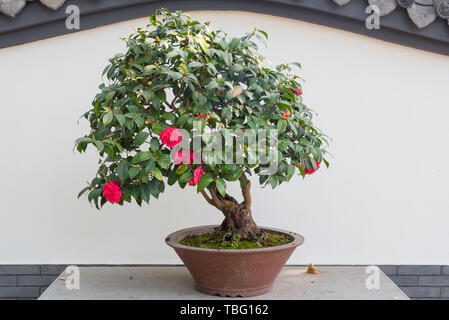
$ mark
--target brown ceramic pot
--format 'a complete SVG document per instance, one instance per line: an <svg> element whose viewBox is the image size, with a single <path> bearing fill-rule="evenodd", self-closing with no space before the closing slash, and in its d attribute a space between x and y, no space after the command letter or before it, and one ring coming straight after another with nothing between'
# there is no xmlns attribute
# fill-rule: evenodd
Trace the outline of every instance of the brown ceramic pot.
<svg viewBox="0 0 449 320"><path fill-rule="evenodd" d="M264 231L283 234L293 237L293 241L287 244L274 247L255 249L211 249L197 248L184 245L177 242L189 235L197 234L214 231L217 226L211 225L184 229L170 234L166 239L166 243L174 249L189 270L194 280L196 290L206 294L235 297L239 296L244 297L260 295L270 291L279 273L295 248L303 243L305 239L300 235L295 233L269 228L260 228Z"/></svg>

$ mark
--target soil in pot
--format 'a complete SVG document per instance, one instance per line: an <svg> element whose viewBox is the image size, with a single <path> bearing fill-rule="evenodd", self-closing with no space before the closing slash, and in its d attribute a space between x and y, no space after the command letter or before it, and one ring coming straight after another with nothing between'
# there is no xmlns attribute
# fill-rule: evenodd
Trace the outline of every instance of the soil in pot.
<svg viewBox="0 0 449 320"><path fill-rule="evenodd" d="M218 231L216 232L208 232L199 234L189 235L178 241L181 244L192 247L212 249L252 249L273 247L281 245L287 244L293 241L293 238L285 234L265 232L256 238L250 239L241 239L238 234L234 235L231 233L223 231Z"/></svg>

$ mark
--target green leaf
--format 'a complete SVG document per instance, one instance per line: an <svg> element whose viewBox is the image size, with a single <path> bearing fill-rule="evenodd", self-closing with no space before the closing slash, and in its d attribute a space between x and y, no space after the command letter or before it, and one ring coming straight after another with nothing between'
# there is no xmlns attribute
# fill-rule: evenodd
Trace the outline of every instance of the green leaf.
<svg viewBox="0 0 449 320"><path fill-rule="evenodd" d="M98 199L98 198L102 193L103 192L102 188L98 188L93 190L88 194L88 201L90 202L91 200Z"/></svg>
<svg viewBox="0 0 449 320"><path fill-rule="evenodd" d="M174 122L176 120L176 116L172 113L170 112L166 112L162 114L162 118L169 121Z"/></svg>
<svg viewBox="0 0 449 320"><path fill-rule="evenodd" d="M157 68L157 66L153 65L148 65L144 67L144 72L150 72L152 70Z"/></svg>
<svg viewBox="0 0 449 320"><path fill-rule="evenodd" d="M287 168L287 176L289 180L292 178L295 172L295 166L291 165L290 164Z"/></svg>
<svg viewBox="0 0 449 320"><path fill-rule="evenodd" d="M227 107L225 107L224 109L223 107L222 114L222 118L229 120L231 120L232 116L231 110Z"/></svg>
<svg viewBox="0 0 449 320"><path fill-rule="evenodd" d="M300 69L302 69L302 67L300 63L296 62L292 62L291 64L294 65Z"/></svg>
<svg viewBox="0 0 449 320"><path fill-rule="evenodd" d="M155 160L154 158L150 158L147 162L145 168L145 172L148 174L152 171L155 166L156 162L155 164Z"/></svg>
<svg viewBox="0 0 449 320"><path fill-rule="evenodd" d="M238 38L233 38L229 44L229 50L231 51L235 51L233 50L237 49L238 45L239 45L241 40Z"/></svg>
<svg viewBox="0 0 449 320"><path fill-rule="evenodd" d="M139 163L148 160L152 157L152 154L149 152L139 152L133 157L132 162L133 163Z"/></svg>
<svg viewBox="0 0 449 320"><path fill-rule="evenodd" d="M268 180L268 184L269 182L273 190L279 183L275 176L269 176Z"/></svg>
<svg viewBox="0 0 449 320"><path fill-rule="evenodd" d="M121 114L115 114L115 116L121 127L122 126L123 126L125 122L125 117Z"/></svg>
<svg viewBox="0 0 449 320"><path fill-rule="evenodd" d="M218 190L223 197L225 197L226 193L226 183L223 178L218 178L215 182L216 185Z"/></svg>
<svg viewBox="0 0 449 320"><path fill-rule="evenodd" d="M112 91L107 94L105 99L106 103L108 103L109 104L112 100L115 95L115 91Z"/></svg>
<svg viewBox="0 0 449 320"><path fill-rule="evenodd" d="M190 171L186 171L188 172L183 173L178 180L179 180L180 183L185 183L191 179L193 178L193 173Z"/></svg>
<svg viewBox="0 0 449 320"><path fill-rule="evenodd" d="M159 180L162 181L162 173L159 168L155 167L152 171L151 174L152 172L153 177L154 177Z"/></svg>
<svg viewBox="0 0 449 320"><path fill-rule="evenodd" d="M160 191L159 190L160 181L155 179L153 179L148 183L150 194L156 198L157 199L159 195Z"/></svg>
<svg viewBox="0 0 449 320"><path fill-rule="evenodd" d="M153 109L155 109L157 111L159 110L161 106L161 102L159 96L155 94L153 94L151 98L152 105Z"/></svg>
<svg viewBox="0 0 449 320"><path fill-rule="evenodd" d="M194 68L202 67L203 64L199 62L193 61L194 62L191 62L187 65L189 69L190 67L191 69Z"/></svg>
<svg viewBox="0 0 449 320"><path fill-rule="evenodd" d="M152 132L156 134L159 134L166 128L163 126L159 123L153 123L152 126Z"/></svg>
<svg viewBox="0 0 449 320"><path fill-rule="evenodd" d="M283 133L286 130L287 126L287 121L284 119L279 119L277 123L277 129L279 134Z"/></svg>
<svg viewBox="0 0 449 320"><path fill-rule="evenodd" d="M240 168L235 168L232 173L232 180L235 181L243 174L243 170Z"/></svg>
<svg viewBox="0 0 449 320"><path fill-rule="evenodd" d="M169 154L164 154L160 155L157 161L157 162L161 168L166 169L167 169L171 162L171 158Z"/></svg>
<svg viewBox="0 0 449 320"><path fill-rule="evenodd" d="M112 121L114 116L112 112L106 112L108 113L104 114L103 119L103 124L106 126Z"/></svg>
<svg viewBox="0 0 449 320"><path fill-rule="evenodd" d="M211 173L207 173L202 176L197 185L197 192L200 192L205 188L213 181L213 177Z"/></svg>
<svg viewBox="0 0 449 320"><path fill-rule="evenodd" d="M149 186L146 184L142 184L140 187L140 194L143 200L148 203L150 198L150 193Z"/></svg>
<svg viewBox="0 0 449 320"><path fill-rule="evenodd" d="M218 87L220 85L214 80L213 80L209 82L208 85L207 90L211 90Z"/></svg>
<svg viewBox="0 0 449 320"><path fill-rule="evenodd" d="M150 147L153 152L157 152L155 151L159 150L159 139L155 137L153 137L150 142Z"/></svg>
<svg viewBox="0 0 449 320"><path fill-rule="evenodd" d="M176 174L181 175L187 171L189 167L188 165L183 165L179 166L176 170Z"/></svg>
<svg viewBox="0 0 449 320"><path fill-rule="evenodd" d="M90 187L86 187L82 189L79 193L77 197L79 199L84 193L90 189Z"/></svg>
<svg viewBox="0 0 449 320"><path fill-rule="evenodd" d="M168 176L167 182L170 186L174 184L175 184L178 179L178 177L175 172L171 172Z"/></svg>
<svg viewBox="0 0 449 320"><path fill-rule="evenodd" d="M99 140L95 140L95 144L97 148L100 151L98 152L102 152L104 149L104 144Z"/></svg>
<svg viewBox="0 0 449 320"><path fill-rule="evenodd" d="M179 55L180 54L176 51L173 51L169 52L166 56L167 59L172 58Z"/></svg>
<svg viewBox="0 0 449 320"><path fill-rule="evenodd" d="M261 33L266 39L267 41L268 39L268 35L265 31L258 29L257 28L257 32Z"/></svg>
<svg viewBox="0 0 449 320"><path fill-rule="evenodd" d="M133 198L134 197L137 201L140 195L140 187L136 185L134 185L131 190L131 194Z"/></svg>
<svg viewBox="0 0 449 320"><path fill-rule="evenodd" d="M244 70L244 67L242 65L238 64L235 64L231 66L231 71L234 72L240 72Z"/></svg>
<svg viewBox="0 0 449 320"><path fill-rule="evenodd" d="M178 127L182 126L187 122L190 117L189 114L183 114L177 121L177 125Z"/></svg>
<svg viewBox="0 0 449 320"><path fill-rule="evenodd" d="M136 146L140 146L141 145L145 142L149 135L149 133L147 132L141 132L137 134L135 138L135 142L134 142Z"/></svg>
<svg viewBox="0 0 449 320"><path fill-rule="evenodd" d="M117 167L117 174L119 178L123 181L128 177L128 164L125 162L120 162Z"/></svg>
<svg viewBox="0 0 449 320"><path fill-rule="evenodd" d="M128 176L129 174L130 179L132 179L138 175L140 171L140 169L136 167L130 167L128 171Z"/></svg>

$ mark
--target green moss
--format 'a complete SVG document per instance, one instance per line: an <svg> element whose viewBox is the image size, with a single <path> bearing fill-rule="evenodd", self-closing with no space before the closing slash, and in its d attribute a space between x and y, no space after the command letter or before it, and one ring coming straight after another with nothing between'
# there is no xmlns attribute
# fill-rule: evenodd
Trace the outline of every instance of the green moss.
<svg viewBox="0 0 449 320"><path fill-rule="evenodd" d="M239 239L238 235L234 235L222 231L220 232L211 232L187 236L179 241L179 243L187 246L211 249L254 249L278 246L292 242L292 237L282 234L265 232L265 239L260 238L255 240Z"/></svg>

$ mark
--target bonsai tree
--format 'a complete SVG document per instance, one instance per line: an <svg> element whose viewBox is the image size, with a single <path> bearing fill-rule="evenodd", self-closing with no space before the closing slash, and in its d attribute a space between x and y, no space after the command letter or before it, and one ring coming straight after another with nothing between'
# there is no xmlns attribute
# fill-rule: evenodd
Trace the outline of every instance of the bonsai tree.
<svg viewBox="0 0 449 320"><path fill-rule="evenodd" d="M258 52L257 40L263 43L269 38L264 31L256 29L242 37L230 38L222 30L213 30L208 22L202 24L179 12L172 13L163 9L151 16L149 25L145 28L138 28L125 40L127 49L125 54L116 54L102 73L108 80L99 87L100 91L93 100L92 107L83 117L90 122L90 132L76 141L76 147L79 152L85 151L88 145L94 145L100 156L98 174L77 196L88 192L88 199L99 209L107 202L122 204L134 200L139 206L164 192L166 185L179 184L180 188L195 187L208 203L222 212L224 219L219 230L242 239L259 239L263 235L251 216L250 176L257 176L261 185L275 187L290 180L297 173L303 177L316 171L322 162L329 166L324 158L326 138L312 123L313 112L303 104L300 78L292 72L292 67L301 68L299 63L281 64L272 69ZM208 157L201 155L210 145L205 137L211 129L275 131L278 135L276 149L269 162L276 163L275 171L267 174L262 170L267 163L245 155L240 163L219 162L227 155L233 157L243 150L248 153L251 145L235 146L225 152L209 152ZM227 182L240 182L243 198L241 203L227 193ZM182 144L188 147L194 145L195 136L205 138L192 150L178 148ZM259 151L273 154L272 149L268 146Z"/></svg>

